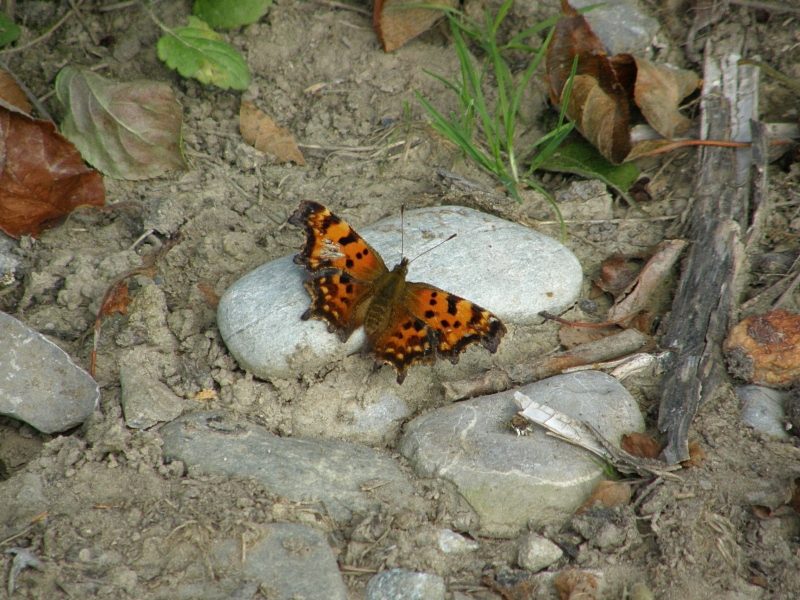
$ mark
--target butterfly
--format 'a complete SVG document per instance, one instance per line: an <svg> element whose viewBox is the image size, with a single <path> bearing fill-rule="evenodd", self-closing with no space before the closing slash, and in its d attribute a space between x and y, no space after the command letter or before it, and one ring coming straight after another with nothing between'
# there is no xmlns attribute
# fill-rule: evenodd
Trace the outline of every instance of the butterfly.
<svg viewBox="0 0 800 600"><path fill-rule="evenodd" d="M359 326L364 326L366 337L362 355L391 365L397 371L397 383L402 384L410 367L415 364L432 365L438 357L449 359L452 364L457 364L461 352L469 345L478 343L494 354L507 328L495 315L469 301L428 284L406 281L409 259L404 257L392 270L388 270L379 254L349 225L323 205L306 199L291 215L288 222L303 229L306 239L301 252L295 256L294 262L305 267L309 275L303 284L311 297L311 305L302 316L302 320L316 318L326 322L331 333L337 333L344 343Z"/></svg>

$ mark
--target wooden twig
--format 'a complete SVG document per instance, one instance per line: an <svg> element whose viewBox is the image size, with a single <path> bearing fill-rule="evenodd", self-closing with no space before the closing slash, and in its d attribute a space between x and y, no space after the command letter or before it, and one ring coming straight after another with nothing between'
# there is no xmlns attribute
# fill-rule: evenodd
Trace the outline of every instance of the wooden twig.
<svg viewBox="0 0 800 600"><path fill-rule="evenodd" d="M662 383L658 426L667 435L667 443L661 455L667 463L672 464L689 459L688 438L689 428L700 406L722 388L726 373L721 347L740 298L743 249L741 237L747 226L752 155L750 148L704 147L700 154L699 170L694 187L695 201L688 222L687 237L692 243L662 344L674 354ZM711 43L707 44L702 102L702 137L750 142L750 120L756 116L757 77L755 69L736 65L742 41L729 40L729 44L740 44L728 52L714 55ZM726 93L737 95L726 98Z"/></svg>

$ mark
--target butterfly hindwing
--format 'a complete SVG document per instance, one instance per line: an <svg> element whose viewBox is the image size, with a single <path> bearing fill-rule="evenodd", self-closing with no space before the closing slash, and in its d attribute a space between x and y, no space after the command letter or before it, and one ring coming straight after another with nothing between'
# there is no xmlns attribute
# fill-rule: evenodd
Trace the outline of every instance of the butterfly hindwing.
<svg viewBox="0 0 800 600"><path fill-rule="evenodd" d="M371 294L373 286L370 282L361 282L354 279L345 273L333 271L315 275L305 281L304 285L312 299L311 305L301 317L304 321L314 317L323 320L328 324L329 332L337 332L342 341L347 341L352 333L363 323L365 305L364 300Z"/></svg>
<svg viewBox="0 0 800 600"><path fill-rule="evenodd" d="M499 319L490 312L465 299L424 283L406 282L405 303L410 312L432 329L437 338L437 350L438 354L449 359L453 364L457 364L460 353L469 345L479 343L492 353L496 351L502 337L506 332L506 328Z"/></svg>
<svg viewBox="0 0 800 600"><path fill-rule="evenodd" d="M394 309L391 320L387 327L368 338L362 354L390 364L397 372L397 382L402 383L405 378L407 370L414 364L434 364L436 355L436 336L432 329L402 306L398 306Z"/></svg>

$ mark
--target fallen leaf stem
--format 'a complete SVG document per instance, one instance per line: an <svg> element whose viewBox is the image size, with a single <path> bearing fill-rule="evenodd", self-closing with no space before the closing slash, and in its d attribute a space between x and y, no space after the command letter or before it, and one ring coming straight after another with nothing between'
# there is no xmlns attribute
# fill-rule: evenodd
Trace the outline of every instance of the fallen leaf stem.
<svg viewBox="0 0 800 600"><path fill-rule="evenodd" d="M748 148L753 145L748 142L738 142L707 140L681 140L646 153L639 154L636 158L640 158L653 156L681 148L693 146L708 146L738 148ZM771 141L769 146L777 146L785 144L792 143L792 140L786 139L779 139Z"/></svg>

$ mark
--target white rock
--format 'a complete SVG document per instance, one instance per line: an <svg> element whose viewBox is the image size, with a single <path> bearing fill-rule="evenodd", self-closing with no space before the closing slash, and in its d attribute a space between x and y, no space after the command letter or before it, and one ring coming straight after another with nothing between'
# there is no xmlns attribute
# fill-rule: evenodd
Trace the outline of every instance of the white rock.
<svg viewBox="0 0 800 600"><path fill-rule="evenodd" d="M470 540L459 534L449 529L439 529L437 533L437 541L440 550L447 554L454 554L474 551L479 548L479 544L475 540Z"/></svg>
<svg viewBox="0 0 800 600"><path fill-rule="evenodd" d="M539 311L562 312L576 301L582 285L582 268L573 254L557 241L520 225L463 207L443 206L406 212L404 244L406 255L413 258L456 232L457 237L411 263L408 277L410 281L423 281L464 297L491 311L507 324L533 324L541 321ZM304 268L294 264L292 255L267 263L236 282L223 294L218 311L218 325L224 341L241 367L262 378L293 378L302 373L314 372L357 351L363 343L363 333L359 329L345 345L319 320L301 321L300 317L311 302L302 283L305 277ZM379 222L358 232L382 255L387 267L392 268L400 259L400 220L398 216ZM296 243L301 244L302 234L298 231Z"/></svg>
<svg viewBox="0 0 800 600"><path fill-rule="evenodd" d="M526 527L537 528L548 524L563 525L589 496L605 474L597 458L587 451L537 430L528 436L518 437L509 426L509 421L519 410L513 398L515 389L443 407L416 418L407 424L398 448L420 477L438 477L451 482L480 517L479 534L491 537L513 537ZM520 392L571 416L592 424L611 442L618 445L622 434L644 431L644 422L636 401L614 378L598 371L584 371L553 377L519 388Z"/></svg>
<svg viewBox="0 0 800 600"><path fill-rule="evenodd" d="M535 533L530 533L522 537L520 548L518 554L518 562L519 566L535 573L547 567L559 559L563 554L561 548L546 538Z"/></svg>
<svg viewBox="0 0 800 600"><path fill-rule="evenodd" d="M784 426L785 417L784 410L784 404L789 392L756 385L741 385L736 390L737 395L742 402L741 417L743 421L758 431L779 439L788 439L789 435Z"/></svg>

